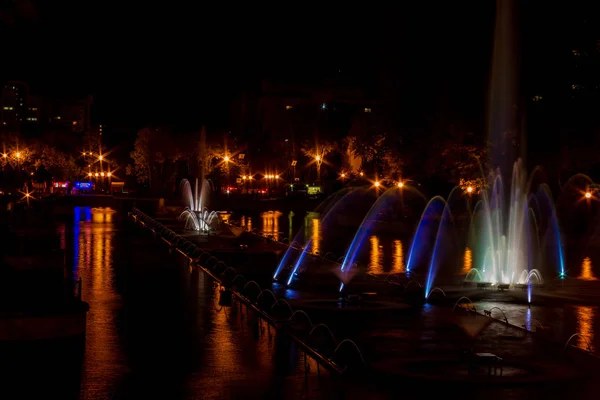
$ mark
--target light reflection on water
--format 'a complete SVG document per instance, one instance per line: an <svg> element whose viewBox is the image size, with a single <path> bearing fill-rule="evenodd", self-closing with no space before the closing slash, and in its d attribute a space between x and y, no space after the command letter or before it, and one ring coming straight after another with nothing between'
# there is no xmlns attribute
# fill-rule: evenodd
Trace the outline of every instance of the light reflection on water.
<svg viewBox="0 0 600 400"><path fill-rule="evenodd" d="M472 268L472 252L470 248L466 247L465 250L463 258L463 267L461 273L466 275Z"/></svg>
<svg viewBox="0 0 600 400"><path fill-rule="evenodd" d="M123 350L114 332L115 313L114 308L120 301L120 296L117 292L114 282L113 259L114 250L113 241L115 233L113 223L114 210L106 208L93 208L85 207L75 209L75 218L73 230L74 247L73 252L74 256L73 260L76 277L81 277L83 282L82 289L82 298L90 303L91 307L87 315L87 323L86 344L82 384L82 393L110 387L116 384L112 377L125 372Z"/></svg>
<svg viewBox="0 0 600 400"><path fill-rule="evenodd" d="M588 281L594 281L598 280L596 276L594 274L592 267L592 262L590 257L585 257L582 262L581 271L580 276L579 274L578 279Z"/></svg>
<svg viewBox="0 0 600 400"><path fill-rule="evenodd" d="M404 256L402 244L402 240L394 240L393 243L394 254L392 268L391 272L396 273L402 273L406 271L404 263Z"/></svg>
<svg viewBox="0 0 600 400"><path fill-rule="evenodd" d="M242 312L236 307L218 307L218 285L197 270L190 272L185 259L169 254L165 247L155 246L151 236L117 229L114 211L107 209L78 208L72 227L64 226L71 251L75 276L83 279L83 299L89 303L85 349L80 392L82 399L111 398L302 398L304 378L302 359L294 348L278 346L277 336L267 336L267 330L258 326L252 313ZM309 358L312 368L308 379L316 380L316 365ZM331 393L324 391L317 398L331 398Z"/></svg>
<svg viewBox="0 0 600 400"><path fill-rule="evenodd" d="M594 324L596 317L597 312L597 307L585 306L578 305L574 307L576 316L577 326L577 331L582 337L577 338L578 342L578 346L582 348L587 348L587 343L589 343L591 347L592 351L594 351L594 347L593 344L595 340L595 333Z"/></svg>
<svg viewBox="0 0 600 400"><path fill-rule="evenodd" d="M383 274L383 257L382 246L380 246L379 238L374 235L369 238L370 244L370 253L369 272L376 274Z"/></svg>

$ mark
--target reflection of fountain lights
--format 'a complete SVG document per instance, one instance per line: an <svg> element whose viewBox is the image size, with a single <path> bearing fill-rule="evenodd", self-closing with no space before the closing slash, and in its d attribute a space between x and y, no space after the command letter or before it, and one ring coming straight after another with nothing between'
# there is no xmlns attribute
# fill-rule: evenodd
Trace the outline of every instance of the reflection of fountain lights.
<svg viewBox="0 0 600 400"><path fill-rule="evenodd" d="M241 227L245 227L246 225L246 217L244 216L242 216L240 220L240 225Z"/></svg>
<svg viewBox="0 0 600 400"><path fill-rule="evenodd" d="M393 250L394 248L393 254L392 273L400 273L405 272L405 269L403 257L403 249L401 240L393 240Z"/></svg>
<svg viewBox="0 0 600 400"><path fill-rule="evenodd" d="M588 281L595 281L599 279L594 275L592 267L592 263L590 257L585 257L582 262L582 266L581 273L578 278L578 279Z"/></svg>
<svg viewBox="0 0 600 400"><path fill-rule="evenodd" d="M587 349L586 338L589 343L594 343L594 328L593 324L596 314L596 307L586 306L574 306L577 320L577 333L578 333L585 338L578 337L577 342L579 348Z"/></svg>
<svg viewBox="0 0 600 400"><path fill-rule="evenodd" d="M253 231L252 230L252 219L253 218L249 217L247 219L246 225L248 233L249 232Z"/></svg>
<svg viewBox="0 0 600 400"><path fill-rule="evenodd" d="M314 254L318 254L320 251L320 220L317 218L313 218L312 221L312 249L310 249Z"/></svg>
<svg viewBox="0 0 600 400"><path fill-rule="evenodd" d="M463 274L467 274L472 268L472 251L467 246L465 249L463 260L463 268L461 272Z"/></svg>
<svg viewBox="0 0 600 400"><path fill-rule="evenodd" d="M531 308L527 308L525 318L526 316L525 324L525 328L530 331L532 330L531 322L532 322Z"/></svg>

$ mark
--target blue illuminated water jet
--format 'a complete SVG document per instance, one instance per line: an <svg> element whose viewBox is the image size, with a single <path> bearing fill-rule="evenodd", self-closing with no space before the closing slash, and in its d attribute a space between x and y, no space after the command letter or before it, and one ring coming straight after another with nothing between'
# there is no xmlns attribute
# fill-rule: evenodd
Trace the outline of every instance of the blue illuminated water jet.
<svg viewBox="0 0 600 400"><path fill-rule="evenodd" d="M343 284L349 282L344 282L344 279L348 279L348 272L352 267L366 236L371 230L374 221L373 217L378 214L387 201L394 198L394 194L398 194L397 188L389 188L375 201L363 219L347 251L341 266L340 269L341 273L342 283L339 290L343 290Z"/></svg>
<svg viewBox="0 0 600 400"><path fill-rule="evenodd" d="M312 237L306 244L302 250L296 261L294 266L289 276L287 281L287 285L290 286L296 273L300 267L307 254L312 247L313 239L312 241ZM322 219L323 227L330 217L334 211L336 211L339 207L345 203L343 200L348 199L352 194L361 192L359 190L347 189L343 196L336 201L331 207L329 207Z"/></svg>
<svg viewBox="0 0 600 400"><path fill-rule="evenodd" d="M302 250L293 246L293 243L298 242L298 240L302 234L302 229L300 229L291 242L283 256L273 276L273 280L277 281L280 274L287 264L290 258L293 251L297 251ZM332 207L347 194L349 193L350 189L346 188L331 195L318 205L314 212L319 213L324 210L325 212Z"/></svg>
<svg viewBox="0 0 600 400"><path fill-rule="evenodd" d="M412 241L406 266L407 273L410 272L416 255L417 259L425 249L426 239L427 231L425 227L427 224L431 223L430 219L435 217L436 208L441 205L442 211L445 206L445 200L440 196L434 196L427 204L423 212L422 213Z"/></svg>
<svg viewBox="0 0 600 400"><path fill-rule="evenodd" d="M440 239L444 225L445 220L453 218L448 203L446 203L438 227L434 247L431 257L426 281L425 288L425 299L429 296L434 280L435 276L437 272L438 264L437 255L440 244Z"/></svg>

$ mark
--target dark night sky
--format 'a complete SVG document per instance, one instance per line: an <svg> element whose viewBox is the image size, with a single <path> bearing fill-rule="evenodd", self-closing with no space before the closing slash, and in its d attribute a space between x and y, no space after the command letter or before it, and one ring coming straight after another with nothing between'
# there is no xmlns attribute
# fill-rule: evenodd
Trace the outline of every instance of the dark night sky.
<svg viewBox="0 0 600 400"><path fill-rule="evenodd" d="M261 6L254 2L244 6L232 3L220 7L197 2L156 2L72 1L19 1L1 1L0 35L3 43L0 79L24 79L40 90L58 92L88 92L95 96L95 119L107 123L137 126L151 120L221 123L226 119L229 101L240 91L255 86L259 77L277 74L303 77L342 70L354 77L373 82L403 99L398 102L418 116L427 117L449 107L465 114L481 114L485 108L495 4L487 1L474 1L457 4L432 3L416 6L400 5L380 7L360 3L355 6L300 3L279 3L276 7ZM528 2L522 13L525 37L522 44L528 66L540 80L552 71L553 43L560 39L565 26L552 22L566 10L547 10L543 3ZM536 70L541 62L546 64L544 71Z"/></svg>

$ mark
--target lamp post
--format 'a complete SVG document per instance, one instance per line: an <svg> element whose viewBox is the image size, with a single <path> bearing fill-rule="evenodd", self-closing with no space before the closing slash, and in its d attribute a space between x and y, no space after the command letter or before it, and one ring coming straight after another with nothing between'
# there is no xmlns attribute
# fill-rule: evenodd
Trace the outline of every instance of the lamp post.
<svg viewBox="0 0 600 400"><path fill-rule="evenodd" d="M226 191L230 190L229 189L229 165L230 157L227 155L226 154L223 158L224 162L225 162L226 174Z"/></svg>
<svg viewBox="0 0 600 400"><path fill-rule="evenodd" d="M317 166L317 182L320 183L320 170L323 159L321 156L322 155L317 154L315 157L315 161Z"/></svg>

